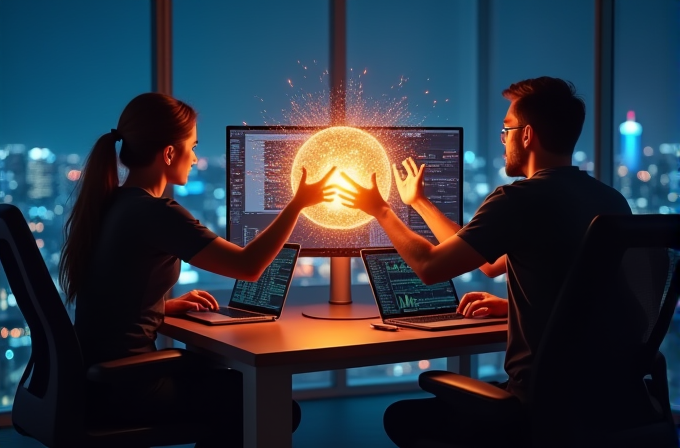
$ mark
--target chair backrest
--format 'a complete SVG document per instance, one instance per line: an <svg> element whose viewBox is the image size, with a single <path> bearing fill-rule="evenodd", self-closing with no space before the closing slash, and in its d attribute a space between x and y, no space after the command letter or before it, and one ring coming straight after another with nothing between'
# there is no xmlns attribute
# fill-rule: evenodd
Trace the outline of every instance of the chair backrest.
<svg viewBox="0 0 680 448"><path fill-rule="evenodd" d="M69 317L25 219L17 207L7 204L0 204L0 259L11 289L30 330L32 350L30 359L17 389L12 411L13 424L21 431L25 432L49 447L67 444L69 439L78 433L77 428L83 425L84 379L84 366L78 340Z"/></svg>
<svg viewBox="0 0 680 448"><path fill-rule="evenodd" d="M635 429L657 424L669 431L667 435L671 443L674 437L670 411L664 358L659 353L659 347L667 332L680 295L680 215L627 215L623 216L598 216L592 222L584 238L580 250L566 279L547 325L533 364L531 390L532 416L535 441L542 437L553 445L560 441L567 445L609 433L634 434ZM657 393L650 390L650 374Z"/></svg>

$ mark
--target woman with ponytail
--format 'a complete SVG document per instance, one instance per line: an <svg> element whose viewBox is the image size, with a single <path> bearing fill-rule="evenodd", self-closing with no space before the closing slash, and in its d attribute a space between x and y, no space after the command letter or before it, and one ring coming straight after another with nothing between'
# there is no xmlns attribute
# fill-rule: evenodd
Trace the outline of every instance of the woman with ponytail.
<svg viewBox="0 0 680 448"><path fill-rule="evenodd" d="M319 182L307 184L304 167L297 193L272 224L245 247L234 245L210 231L174 200L162 196L167 185L186 185L191 168L197 161L194 151L197 144L196 123L197 114L190 106L169 96L157 93L145 93L134 98L123 110L117 126L97 140L85 164L78 186L77 198L65 226L65 241L60 260L59 280L68 304L75 304L75 325L86 365L154 351L157 332L165 314L180 314L190 310L217 309L217 301L208 292L195 290L176 298L166 299L165 295L179 278L181 260L208 271L233 278L255 280L271 262L290 236L302 209L332 199L333 187L325 185L335 168L331 169ZM226 369L214 369L199 378L160 378L156 381L131 384L122 389L90 392L92 401L109 410L133 416L135 411L164 418L180 412L184 414L211 408L205 399L218 400L223 413L216 420L214 444L224 443L224 423L241 421L241 373ZM201 390L207 384L212 384L224 394L223 400ZM120 186L119 163L128 168L128 175ZM294 431L300 419L299 406L294 402ZM241 433L241 427L236 423L231 440ZM120 141L121 145L118 157L115 144Z"/></svg>

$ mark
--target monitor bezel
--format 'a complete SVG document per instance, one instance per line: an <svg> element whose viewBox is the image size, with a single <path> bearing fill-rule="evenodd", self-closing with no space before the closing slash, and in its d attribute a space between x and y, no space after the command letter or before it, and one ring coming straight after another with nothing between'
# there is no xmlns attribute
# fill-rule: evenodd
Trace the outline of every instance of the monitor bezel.
<svg viewBox="0 0 680 448"><path fill-rule="evenodd" d="M226 125L226 142L226 176L225 180L226 188L226 211L227 215L226 238L230 242L230 199L231 195L229 177L231 167L229 137L231 130L244 131L270 131L274 130L287 131L320 131L334 126L331 125L307 126L301 125ZM458 175L460 186L460 195L458 215L463 221L463 199L462 195L464 179L463 175L464 169L463 165L464 151L464 132L463 127L455 126L350 126L370 133L371 130L440 131L450 130L459 132L459 156ZM350 248L312 248L301 246L299 257L361 257L360 250L370 248L378 248L373 246ZM288 241L292 243L299 243L295 241ZM457 223L462 226L462 223Z"/></svg>

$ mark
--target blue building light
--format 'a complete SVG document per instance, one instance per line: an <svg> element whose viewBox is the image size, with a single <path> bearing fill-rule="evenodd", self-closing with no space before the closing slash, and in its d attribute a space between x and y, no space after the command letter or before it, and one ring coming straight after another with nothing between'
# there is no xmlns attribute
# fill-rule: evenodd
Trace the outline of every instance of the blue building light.
<svg viewBox="0 0 680 448"><path fill-rule="evenodd" d="M191 181L187 182L186 187L188 194L192 195L196 195L203 194L205 190L205 184L204 182L199 180L194 180L196 181Z"/></svg>
<svg viewBox="0 0 680 448"><path fill-rule="evenodd" d="M628 111L626 121L620 124L619 129L621 137L621 161L623 165L627 167L630 172L637 172L640 168L641 157L642 153L641 142L642 127L639 123L635 121L635 115L634 111Z"/></svg>
<svg viewBox="0 0 680 448"><path fill-rule="evenodd" d="M205 182L198 180L193 181L188 181L186 185L180 186L175 186L174 190L176 195L183 197L190 195L199 195L204 193L205 189Z"/></svg>

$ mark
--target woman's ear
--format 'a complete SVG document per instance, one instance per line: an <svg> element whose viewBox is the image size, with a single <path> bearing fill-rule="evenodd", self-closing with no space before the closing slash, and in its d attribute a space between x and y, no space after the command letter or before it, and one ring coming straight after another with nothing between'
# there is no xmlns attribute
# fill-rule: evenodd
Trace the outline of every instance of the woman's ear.
<svg viewBox="0 0 680 448"><path fill-rule="evenodd" d="M168 146L164 148L163 153L163 159L166 165L170 166L172 162L172 159L174 154L174 150L173 146Z"/></svg>

